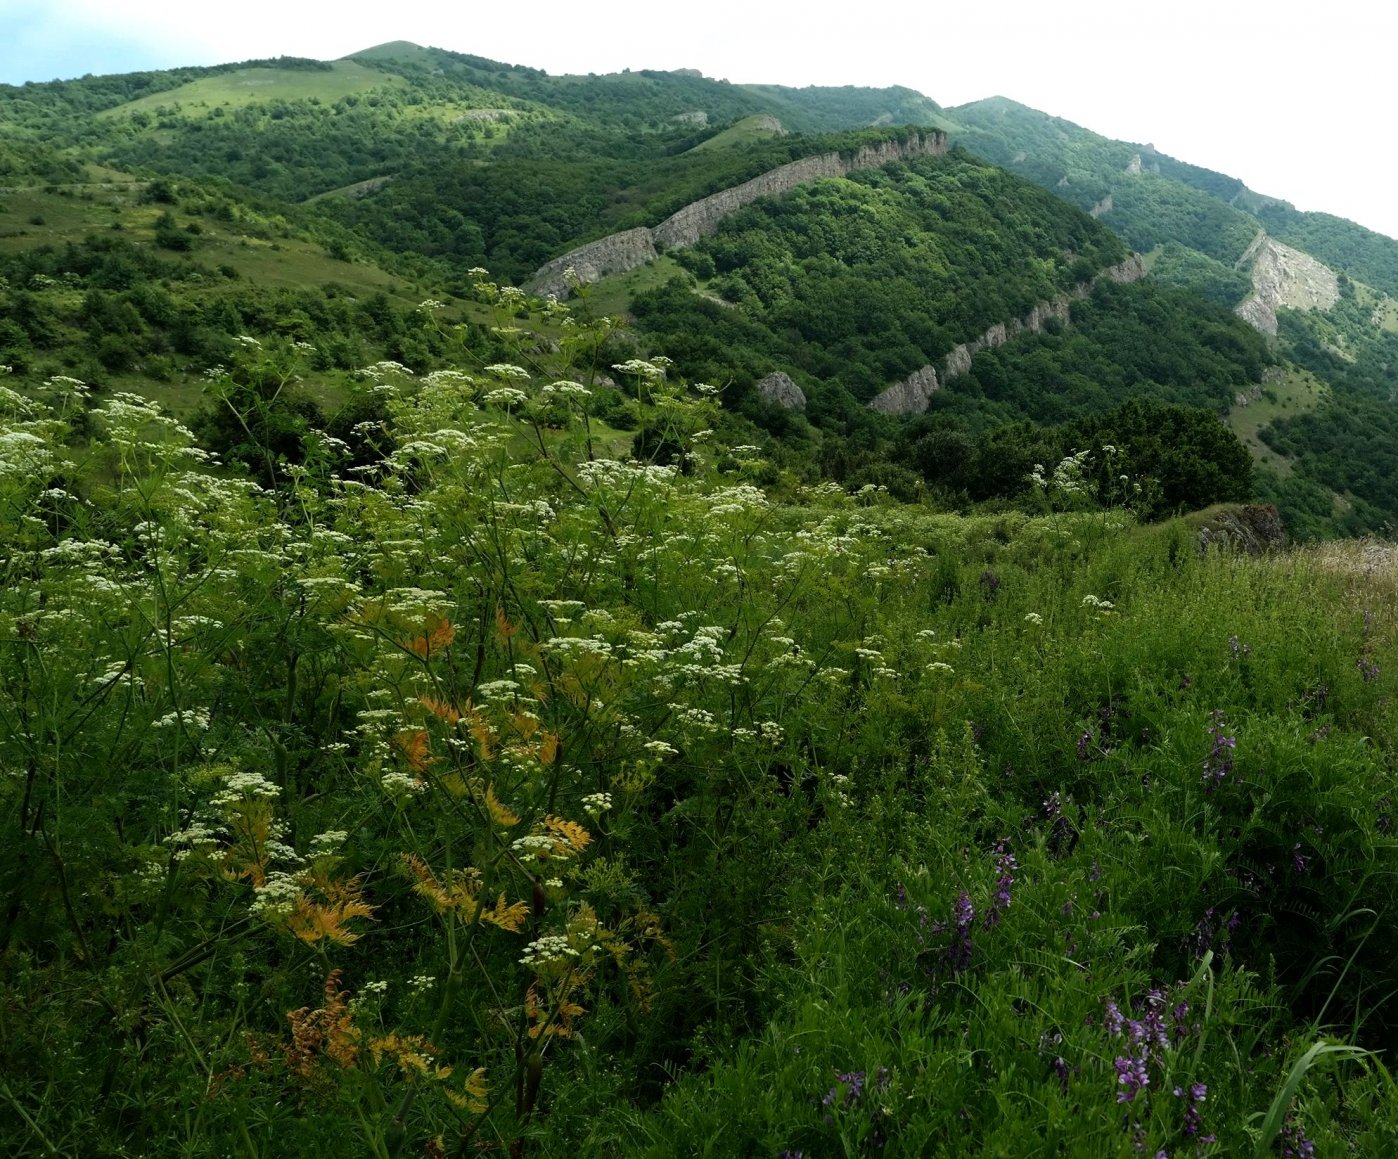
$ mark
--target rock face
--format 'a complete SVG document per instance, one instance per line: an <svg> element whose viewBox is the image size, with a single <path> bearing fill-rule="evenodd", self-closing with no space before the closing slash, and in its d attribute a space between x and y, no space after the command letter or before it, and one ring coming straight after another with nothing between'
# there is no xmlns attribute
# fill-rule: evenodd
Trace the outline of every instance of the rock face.
<svg viewBox="0 0 1398 1159"><path fill-rule="evenodd" d="M766 376L756 384L756 388L762 398L770 404L789 410L803 410L806 405L806 397L798 385L785 372L777 371Z"/></svg>
<svg viewBox="0 0 1398 1159"><path fill-rule="evenodd" d="M572 251L548 263L536 273L532 283L535 292L566 297L573 287L567 273L570 269L578 282L587 283L594 282L609 274L634 269L658 257L650 228L638 228L611 235Z"/></svg>
<svg viewBox="0 0 1398 1159"><path fill-rule="evenodd" d="M709 118L707 111L701 110L695 110L684 112L676 115L673 120L680 123L707 126Z"/></svg>
<svg viewBox="0 0 1398 1159"><path fill-rule="evenodd" d="M1197 530L1197 544L1201 555L1211 550L1226 551L1239 551L1252 555L1258 555L1282 548L1286 541L1284 525L1275 506L1250 504L1213 512Z"/></svg>
<svg viewBox="0 0 1398 1159"><path fill-rule="evenodd" d="M537 271L528 288L535 293L566 297L572 288L563 271L572 268L578 281L591 282L609 274L634 269L657 257L656 245L672 248L688 247L715 232L724 217L762 197L776 195L820 178L841 176L860 169L876 168L894 161L946 153L947 141L945 133L927 131L910 135L905 141L888 141L862 147L851 156L836 152L804 158L773 169L741 184L691 203L653 229L641 227L582 246L552 261Z"/></svg>
<svg viewBox="0 0 1398 1159"><path fill-rule="evenodd" d="M1274 309L1254 293L1236 307L1234 312L1247 323L1262 333L1275 337L1278 332L1278 320Z"/></svg>
<svg viewBox="0 0 1398 1159"><path fill-rule="evenodd" d="M934 366L929 365L921 368L905 379L888 387L869 403L870 408L881 413L894 415L924 412L939 386L937 372Z"/></svg>
<svg viewBox="0 0 1398 1159"><path fill-rule="evenodd" d="M1236 308L1235 312L1258 330L1273 336L1277 333L1277 309L1283 307L1301 310L1329 310L1339 299L1338 279L1335 272L1309 255L1278 242L1261 231L1236 264L1241 269L1250 262L1254 293Z"/></svg>
<svg viewBox="0 0 1398 1159"><path fill-rule="evenodd" d="M926 411L932 395L940 385L970 371L974 357L981 351L1003 345L1013 336L1024 331L1041 332L1050 319L1068 320L1072 301L1086 297L1098 281L1105 280L1125 285L1138 280L1146 273L1141 255L1133 254L1130 258L1100 272L1092 282L1080 283L1069 292L1036 304L1023 317L994 324L976 338L953 347L943 359L939 374L936 366L928 364L906 379L884 389L867 405L880 413L895 415L919 414Z"/></svg>
<svg viewBox="0 0 1398 1159"><path fill-rule="evenodd" d="M1142 172L1142 162L1140 154L1134 154L1124 171L1127 176L1139 176Z"/></svg>
<svg viewBox="0 0 1398 1159"><path fill-rule="evenodd" d="M1098 218L1104 214L1112 212L1114 207L1112 196L1110 193L1090 208L1089 215L1095 219Z"/></svg>

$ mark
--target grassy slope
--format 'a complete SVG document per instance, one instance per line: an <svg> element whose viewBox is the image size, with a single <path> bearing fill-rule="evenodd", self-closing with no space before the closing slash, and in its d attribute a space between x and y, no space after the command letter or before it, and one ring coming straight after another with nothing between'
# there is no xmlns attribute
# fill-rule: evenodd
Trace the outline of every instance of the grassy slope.
<svg viewBox="0 0 1398 1159"><path fill-rule="evenodd" d="M741 120L712 137L707 139L689 152L697 152L739 146L781 134L782 130L773 128L769 117L765 115L754 115Z"/></svg>
<svg viewBox="0 0 1398 1159"><path fill-rule="evenodd" d="M333 62L330 71L263 68L244 69L203 78L169 91L158 93L129 102L99 114L104 119L120 118L139 112L154 113L158 108L179 105L186 116L193 116L207 107L238 107L265 101L317 99L329 103L349 95L383 87L403 87L406 83L400 78L349 60Z"/></svg>
<svg viewBox="0 0 1398 1159"><path fill-rule="evenodd" d="M1292 460L1273 451L1260 439L1260 431L1276 419L1314 410L1328 398L1330 388L1308 371L1288 365L1282 377L1264 387L1262 397L1231 408L1227 424L1247 447L1259 465L1269 467L1284 476L1290 474L1294 465Z"/></svg>

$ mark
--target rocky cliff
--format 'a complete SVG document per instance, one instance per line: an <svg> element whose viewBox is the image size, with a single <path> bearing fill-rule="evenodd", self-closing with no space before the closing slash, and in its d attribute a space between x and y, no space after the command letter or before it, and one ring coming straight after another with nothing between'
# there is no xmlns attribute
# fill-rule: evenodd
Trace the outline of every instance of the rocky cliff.
<svg viewBox="0 0 1398 1159"><path fill-rule="evenodd" d="M804 410L807 401L803 391L785 372L777 371L766 376L755 385L760 396L767 402L782 409L795 410Z"/></svg>
<svg viewBox="0 0 1398 1159"><path fill-rule="evenodd" d="M892 140L862 147L851 155L834 152L800 159L762 174L746 182L691 203L653 229L642 227L606 237L578 248L550 262L536 272L528 287L534 293L567 297L574 283L595 281L604 276L636 268L657 256L656 245L682 249L714 233L724 217L760 198L776 195L820 178L842 176L855 170L876 168L894 161L946 153L947 142L945 133L926 131L912 134L903 141ZM573 270L573 283L565 272Z"/></svg>
<svg viewBox="0 0 1398 1159"><path fill-rule="evenodd" d="M940 368L930 364L919 369L907 378L884 389L868 404L871 409L887 414L898 415L916 414L925 412L932 395L942 384L969 371L976 353L1003 345L1013 336L1024 331L1039 333L1051 318L1068 321L1071 302L1087 296L1098 281L1105 280L1125 284L1137 281L1146 274L1142 255L1134 254L1123 262L1103 270L1092 281L1078 284L1070 291L1034 305L1023 317L994 324L978 337L954 347L943 359Z"/></svg>
<svg viewBox="0 0 1398 1159"><path fill-rule="evenodd" d="M927 408L932 396L940 386L935 366L928 365L916 371L907 378L888 387L869 403L870 409L887 414L904 414L923 413Z"/></svg>
<svg viewBox="0 0 1398 1159"><path fill-rule="evenodd" d="M574 284L594 282L609 274L635 269L658 256L651 230L645 226L613 234L578 248L548 263L537 271L529 286L533 292L567 298Z"/></svg>
<svg viewBox="0 0 1398 1159"><path fill-rule="evenodd" d="M1236 308L1236 313L1255 328L1270 335L1277 334L1276 310L1281 307L1303 310L1327 310L1334 306L1339 297L1338 279L1335 272L1306 253L1282 244L1261 231L1236 264L1243 269L1250 263L1254 293Z"/></svg>

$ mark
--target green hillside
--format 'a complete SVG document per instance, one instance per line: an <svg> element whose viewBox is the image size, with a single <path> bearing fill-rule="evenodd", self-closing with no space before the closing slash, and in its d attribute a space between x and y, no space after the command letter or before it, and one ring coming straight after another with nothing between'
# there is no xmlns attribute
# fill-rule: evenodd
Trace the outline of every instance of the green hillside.
<svg viewBox="0 0 1398 1159"><path fill-rule="evenodd" d="M1160 154L1150 146L1110 140L1071 123L998 97L951 110L966 146L1024 175L1095 215L1134 248L1151 252L1153 279L1191 289L1221 304L1237 305L1253 293L1250 256L1263 233L1320 261L1337 277L1339 292L1333 305L1323 308L1278 307L1276 350L1280 357L1324 381L1329 389L1313 417L1279 416L1275 428L1264 428L1249 439L1259 455L1261 492L1279 503L1297 533L1380 531L1398 519L1398 506L1386 481L1393 467L1385 439L1369 435L1390 426L1388 409L1398 397L1398 348L1387 322L1398 305L1398 242L1328 214L1299 212L1285 202L1252 192L1240 180Z"/></svg>
<svg viewBox="0 0 1398 1159"><path fill-rule="evenodd" d="M609 1155L811 1155L1275 1153L1387 1153L1398 1123L1386 1058L1398 1029L1392 904L1393 550L1373 543L1279 553L1275 512L1232 504L1148 525L1137 453L1153 441L1165 473L1203 411L1134 405L1113 421L1133 445L1082 426L1076 451L1033 468L1036 514L1004 506L968 517L894 499L877 485L802 484L757 446L734 440L711 393L654 358L598 363L614 328L481 282L475 292L493 325L466 327L457 367L421 376L381 363L356 380L344 424L321 430L296 388L308 356L243 341L209 380L218 411L189 429L133 393L94 397L70 378L0 395L0 717L0 825L27 838L0 843L0 1134L10 1155ZM610 419L624 412L664 440L629 456Z"/></svg>
<svg viewBox="0 0 1398 1159"><path fill-rule="evenodd" d="M395 40L332 63L286 58L0 89L0 1155L205 1159L541 1157L867 1159L980 1156L1383 1156L1398 1153L1398 925L1396 909L1398 550L1380 538L1297 546L1295 541L1390 529L1398 511L1398 248L1346 221L1296 211L1229 178L997 99L950 111L908 88L736 86L692 70L568 76Z"/></svg>
<svg viewBox="0 0 1398 1159"><path fill-rule="evenodd" d="M445 347L425 336L413 300L443 299L459 317L476 317L469 268L522 284L543 264L580 243L645 224L794 161L899 138L907 124L951 125L934 103L908 89L738 87L686 71L568 77L396 41L333 63L284 60L118 81L100 78L13 92L0 132L19 142L42 127L64 156L161 177L156 189L192 179L190 204L120 208L121 196L91 190L42 206L49 193L28 189L6 208L20 321L4 332L0 353L31 383L57 372L122 390L149 372L163 385L149 388L181 411L197 409L200 363L221 363L239 335L314 345L317 378L307 393L333 411L355 363L390 357L421 373L441 365ZM631 321L608 342L615 361L665 348L685 374L722 385L727 421L776 446L775 457L801 477L827 477L850 486L875 477L908 496L934 491L953 504L1025 497L1026 475L929 459L921 426L913 436L866 405L889 384L1088 282L1126 253L1105 228L1001 170L961 154L806 186L754 204L702 244L596 289L596 305ZM1187 294L1166 299L1144 289L1073 305L1070 334L1019 337L933 400L935 432L973 443L1025 419L1040 429L1000 465L1073 439L1074 423L1136 398L1225 411L1236 387L1255 384L1266 361L1235 324ZM773 369L797 376L811 404L799 415L776 414L752 389ZM112 248L102 230L122 231L140 272L108 286L89 255ZM1198 487L1168 485L1171 506L1247 493L1246 473ZM355 330L366 294L403 320ZM119 325L93 303L115 293ZM141 299L165 295L176 308L142 310ZM61 118L63 108L97 108L100 115Z"/></svg>
<svg viewBox="0 0 1398 1159"><path fill-rule="evenodd" d="M332 102L376 88L401 86L403 82L354 61L330 62L324 69L257 67L217 73L163 92L148 95L104 111L101 116L109 118L150 116L165 108L177 109L190 117L199 116L203 110L218 108L236 108L252 104L292 101Z"/></svg>

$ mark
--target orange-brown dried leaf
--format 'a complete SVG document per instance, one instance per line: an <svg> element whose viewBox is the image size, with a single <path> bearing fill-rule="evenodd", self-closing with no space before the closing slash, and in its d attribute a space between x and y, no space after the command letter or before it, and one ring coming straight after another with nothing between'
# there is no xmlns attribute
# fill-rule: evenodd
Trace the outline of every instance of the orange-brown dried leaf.
<svg viewBox="0 0 1398 1159"><path fill-rule="evenodd" d="M349 994L338 987L342 971L335 969L328 974L323 985L324 1005L314 1010L305 1007L287 1014L291 1029L291 1042L278 1044L288 1068L295 1076L313 1082L319 1077L321 1056L328 1058L344 1069L352 1067L358 1058L359 1032L354 1026L348 1003Z"/></svg>
<svg viewBox="0 0 1398 1159"><path fill-rule="evenodd" d="M554 840L553 856L568 857L581 853L591 843L591 834L579 823L552 816L546 816L543 823L549 834Z"/></svg>
<svg viewBox="0 0 1398 1159"><path fill-rule="evenodd" d="M501 607L497 605L495 612L495 623L497 636L501 643L505 643L518 632L518 627L512 624Z"/></svg>
<svg viewBox="0 0 1398 1159"><path fill-rule="evenodd" d="M347 928L346 923L357 918L372 918L375 907L362 900L362 876L342 882L328 880L317 882L326 898L323 902L315 900L303 892L298 898L287 920L288 930L299 939L310 944L326 939L341 945L352 945L361 935Z"/></svg>
<svg viewBox="0 0 1398 1159"><path fill-rule="evenodd" d="M448 619L436 617L429 617L425 634L412 639L406 644L407 649L420 658L426 660L434 653L438 652L451 645L455 638L455 627Z"/></svg>
<svg viewBox="0 0 1398 1159"><path fill-rule="evenodd" d="M485 797L485 806L488 814L493 824L500 828L505 829L512 827L520 822L520 817L501 803L495 795L492 787L487 787Z"/></svg>
<svg viewBox="0 0 1398 1159"><path fill-rule="evenodd" d="M481 919L509 932L517 932L523 927L529 916L529 905L521 900L507 906L503 893L498 896L494 909L481 908Z"/></svg>
<svg viewBox="0 0 1398 1159"><path fill-rule="evenodd" d="M494 759L494 731L488 720L475 710L471 710L470 717L470 732L477 745L477 752L482 761L488 762Z"/></svg>
<svg viewBox="0 0 1398 1159"><path fill-rule="evenodd" d="M436 762L441 758L431 755L429 737L426 730L405 730L394 736L394 743L410 767L419 773L424 771L428 765Z"/></svg>
<svg viewBox="0 0 1398 1159"><path fill-rule="evenodd" d="M430 697L420 697L420 703L436 716L445 721L450 725L458 723L462 715L460 711L448 702Z"/></svg>

